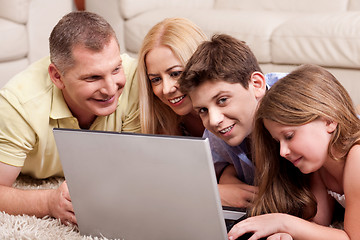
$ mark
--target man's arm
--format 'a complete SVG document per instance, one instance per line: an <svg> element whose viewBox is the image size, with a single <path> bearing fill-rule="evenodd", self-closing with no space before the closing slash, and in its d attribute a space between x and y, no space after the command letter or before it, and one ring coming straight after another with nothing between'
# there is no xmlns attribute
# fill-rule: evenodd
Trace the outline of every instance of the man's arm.
<svg viewBox="0 0 360 240"><path fill-rule="evenodd" d="M257 192L257 187L246 184L241 181L237 178L237 174L234 166L230 163L224 170L220 177L218 187L222 204L223 206L227 206L245 208L250 207L253 200Z"/></svg>
<svg viewBox="0 0 360 240"><path fill-rule="evenodd" d="M59 219L64 223L71 222L76 224L76 219L73 210L67 186L65 181L58 189L38 190L24 190L11 187L22 169L21 168L8 165L0 162L0 211L4 211L9 214L15 215L22 214L33 215L37 217L42 217L49 215Z"/></svg>

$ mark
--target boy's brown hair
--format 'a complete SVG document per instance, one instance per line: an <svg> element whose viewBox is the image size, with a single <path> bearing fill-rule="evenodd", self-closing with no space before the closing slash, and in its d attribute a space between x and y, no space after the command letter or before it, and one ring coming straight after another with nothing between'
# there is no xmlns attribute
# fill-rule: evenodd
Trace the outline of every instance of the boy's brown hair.
<svg viewBox="0 0 360 240"><path fill-rule="evenodd" d="M261 69L254 54L246 44L246 43L226 34L216 34L208 41L203 42L197 49L187 63L180 79L179 80L180 90L183 94L190 92L204 82L221 80L233 83L239 83L246 89L248 89L251 74L256 71L261 72Z"/></svg>

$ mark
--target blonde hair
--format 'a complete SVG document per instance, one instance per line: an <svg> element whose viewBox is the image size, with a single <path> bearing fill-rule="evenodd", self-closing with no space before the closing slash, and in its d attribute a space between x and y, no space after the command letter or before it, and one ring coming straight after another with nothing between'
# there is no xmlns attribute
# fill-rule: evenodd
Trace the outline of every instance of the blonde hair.
<svg viewBox="0 0 360 240"><path fill-rule="evenodd" d="M189 20L184 18L167 18L152 27L145 37L141 48L139 52L137 75L139 83L139 92L141 127L143 133L152 134L163 134L176 135L179 131L180 116L177 115L173 110L154 95L150 82L147 75L147 71L145 61L146 56L149 51L158 46L164 46L169 47L175 56L180 60L183 67L195 51L200 43L207 39L206 35L202 32L200 28Z"/></svg>
<svg viewBox="0 0 360 240"><path fill-rule="evenodd" d="M332 134L328 149L329 156L338 161L345 161L348 153L352 146L359 143L360 131L360 121L357 115L350 97L345 89L333 75L323 68L315 65L303 65L278 81L266 94L261 101L256 113L253 135L253 146L255 157L256 172L259 189L258 198L255 200L251 215L257 215L272 212L282 212L309 219L316 215L316 201L310 189L309 175L304 175L288 161L279 156L280 144L274 140L264 126L263 120L267 119L285 125L297 126L309 123L321 117L337 123L336 129Z"/></svg>

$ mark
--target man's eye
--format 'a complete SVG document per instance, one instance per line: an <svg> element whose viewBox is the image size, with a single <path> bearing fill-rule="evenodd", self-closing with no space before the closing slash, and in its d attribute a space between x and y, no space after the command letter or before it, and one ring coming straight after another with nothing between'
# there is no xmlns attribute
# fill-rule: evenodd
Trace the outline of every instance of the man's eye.
<svg viewBox="0 0 360 240"><path fill-rule="evenodd" d="M113 74L115 74L119 73L119 72L121 68L119 65L118 67L114 69Z"/></svg>
<svg viewBox="0 0 360 240"><path fill-rule="evenodd" d="M91 82L91 81L95 81L101 79L101 76L94 75L94 76L87 77L85 80Z"/></svg>

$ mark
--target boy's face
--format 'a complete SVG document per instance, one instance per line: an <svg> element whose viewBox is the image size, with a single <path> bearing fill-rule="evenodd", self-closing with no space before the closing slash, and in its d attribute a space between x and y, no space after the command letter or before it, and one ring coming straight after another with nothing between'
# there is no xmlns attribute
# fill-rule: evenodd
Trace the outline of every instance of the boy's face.
<svg viewBox="0 0 360 240"><path fill-rule="evenodd" d="M259 101L264 95L266 90L266 85L264 76L260 73L254 72L249 83L249 88L245 89L240 83L230 83L222 80L208 81L204 82L192 91L189 94L194 108L201 118L204 125L208 130L223 140L231 146L237 146L252 132L254 115Z"/></svg>

